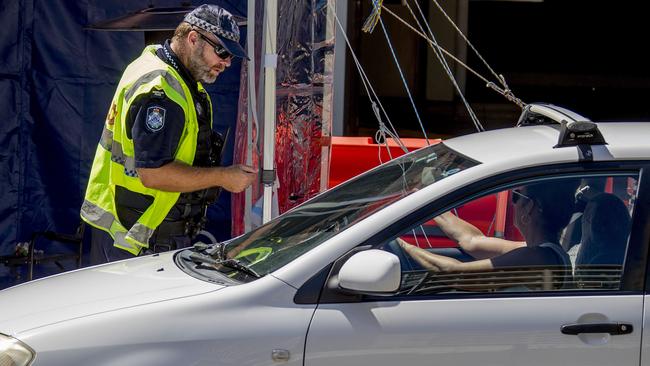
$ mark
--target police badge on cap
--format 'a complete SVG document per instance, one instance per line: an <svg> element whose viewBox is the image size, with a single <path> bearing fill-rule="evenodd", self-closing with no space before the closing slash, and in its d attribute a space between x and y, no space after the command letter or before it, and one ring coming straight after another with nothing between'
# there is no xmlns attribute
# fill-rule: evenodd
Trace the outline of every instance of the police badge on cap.
<svg viewBox="0 0 650 366"><path fill-rule="evenodd" d="M159 106L152 106L147 109L146 124L147 128L152 132L156 132L160 130L164 127L165 116L166 110Z"/></svg>

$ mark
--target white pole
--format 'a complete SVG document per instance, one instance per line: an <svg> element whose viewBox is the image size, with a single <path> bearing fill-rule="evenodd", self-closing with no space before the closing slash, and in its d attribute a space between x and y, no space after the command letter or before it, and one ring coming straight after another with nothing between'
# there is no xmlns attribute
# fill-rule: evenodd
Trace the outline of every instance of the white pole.
<svg viewBox="0 0 650 366"><path fill-rule="evenodd" d="M333 102L335 95L333 97L333 83L329 82L323 82L323 89L322 114L321 147L320 192L325 191L328 187L330 160L333 113ZM328 42L335 42L334 46L335 53L325 53L325 64L324 75L329 76L325 79L333 80L336 76L334 75L336 55L336 41L335 41L336 29L334 15L336 4L336 0L327 0L332 6L327 5L326 21L326 31L325 40ZM313 34L314 24L312 24L312 36ZM315 44L315 39L312 39L312 43ZM345 53L345 49L343 49L343 54ZM313 55L312 57L312 65L313 63Z"/></svg>
<svg viewBox="0 0 650 366"><path fill-rule="evenodd" d="M248 0L247 17L247 50L250 60L246 65L248 77L247 79L248 97L246 145L246 164L252 166L253 144L253 123L257 120L256 115L257 111L255 103L256 96L255 73L256 69L255 62L255 54L254 50L255 40L255 0ZM248 232L252 229L251 224L252 192L252 188L250 185L245 191L244 222L244 232Z"/></svg>
<svg viewBox="0 0 650 366"><path fill-rule="evenodd" d="M334 59L334 65L333 67L336 72L333 73L333 99L332 106L333 111L332 136L344 136L344 112L346 69L346 44L344 34L347 30L347 11L348 5L347 1L343 0L335 3L335 12L341 22L344 30L334 28L331 32L335 34ZM335 26L334 15L330 6L328 10L328 28L331 21ZM328 38L330 32L328 29ZM322 106L325 107L325 101Z"/></svg>
<svg viewBox="0 0 650 366"><path fill-rule="evenodd" d="M264 143L263 165L262 180L264 184L264 193L262 222L265 223L271 219L272 210L273 186L275 179L274 154L275 140L276 93L277 41L277 0L267 0L265 13L267 21L264 28L265 35L264 58Z"/></svg>

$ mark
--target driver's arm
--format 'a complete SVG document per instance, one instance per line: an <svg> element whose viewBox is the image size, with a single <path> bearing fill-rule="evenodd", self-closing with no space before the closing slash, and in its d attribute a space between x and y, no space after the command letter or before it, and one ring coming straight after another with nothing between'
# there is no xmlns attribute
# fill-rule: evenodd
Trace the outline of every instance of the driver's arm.
<svg viewBox="0 0 650 366"><path fill-rule="evenodd" d="M485 236L477 227L466 221L460 218L448 211L434 218L435 221L442 231L451 239L457 241L460 247L466 252L477 259L485 259L506 253L514 249L525 246L527 243L520 241L513 241L504 239Z"/></svg>
<svg viewBox="0 0 650 366"><path fill-rule="evenodd" d="M432 253L413 245L409 244L402 240L398 239L397 241L404 251L416 261L425 268L438 272L450 272L473 271L486 271L494 269L491 259L485 259L469 262L461 262L453 258L448 257Z"/></svg>

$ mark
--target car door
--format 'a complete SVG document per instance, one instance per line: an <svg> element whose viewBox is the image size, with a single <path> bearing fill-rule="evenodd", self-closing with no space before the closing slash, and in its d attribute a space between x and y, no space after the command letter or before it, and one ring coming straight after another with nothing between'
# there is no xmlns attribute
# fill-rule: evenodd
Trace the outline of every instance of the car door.
<svg viewBox="0 0 650 366"><path fill-rule="evenodd" d="M396 239L418 232L424 224L448 209L431 204L429 214L404 219L404 224L399 228L379 233L369 246L388 250L399 256L402 268L402 283L398 293L383 297L345 294L335 289L336 262L309 327L305 350L305 366L330 365L483 365L544 365L596 366L601 365L639 365L643 314L643 277L645 273L647 234L640 228L648 214L647 200L645 191L639 188L641 169L628 168L590 175L585 173L544 177L542 172L530 173L534 178L521 179L470 190L466 187L463 195L472 199L458 199L451 210L491 194L511 194L512 189L526 184L547 184L560 181L581 181L576 186L576 201L584 199L586 182L592 182L592 193L615 195L629 216L624 241L616 244L607 238L609 244L621 246L623 254L619 259L593 264L576 263L577 257L588 257L583 253L574 256L564 270L526 266L467 273L436 273L426 268L421 268L395 245ZM563 236L562 248L569 251L578 244L587 252L585 244L567 242ZM427 249L426 237L413 244ZM560 234L566 236L571 226L569 221ZM581 214L578 208L572 218Z"/></svg>

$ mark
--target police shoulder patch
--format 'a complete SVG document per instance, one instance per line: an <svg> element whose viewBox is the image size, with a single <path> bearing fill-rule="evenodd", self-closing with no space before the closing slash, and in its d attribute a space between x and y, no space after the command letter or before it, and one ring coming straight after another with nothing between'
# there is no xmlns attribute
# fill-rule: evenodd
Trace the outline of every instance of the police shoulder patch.
<svg viewBox="0 0 650 366"><path fill-rule="evenodd" d="M165 117L166 110L162 107L158 106L152 106L147 109L146 121L146 125L149 130L153 132L156 132L160 130L164 127Z"/></svg>

